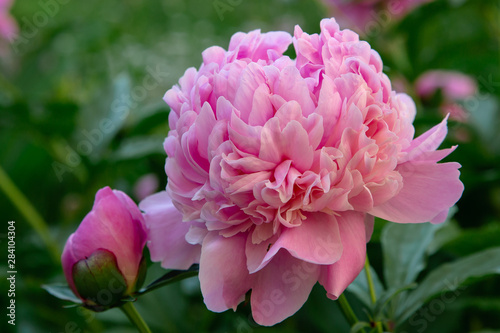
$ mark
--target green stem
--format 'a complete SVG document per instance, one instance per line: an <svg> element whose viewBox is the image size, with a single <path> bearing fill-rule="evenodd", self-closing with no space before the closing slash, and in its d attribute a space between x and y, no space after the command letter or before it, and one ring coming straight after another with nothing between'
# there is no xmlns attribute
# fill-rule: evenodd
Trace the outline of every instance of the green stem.
<svg viewBox="0 0 500 333"><path fill-rule="evenodd" d="M368 256L366 256L365 265L365 271L368 284L369 288L370 296L372 303L375 304L376 302L376 293L372 278L370 266Z"/></svg>
<svg viewBox="0 0 500 333"><path fill-rule="evenodd" d="M26 220L37 233L45 244L55 262L60 262L60 254L57 245L50 235L48 226L41 216L25 196L13 182L1 166L0 167L0 188L5 194L24 217Z"/></svg>
<svg viewBox="0 0 500 333"><path fill-rule="evenodd" d="M373 305L374 304L375 306L376 300L376 293L374 285L372 276L369 262L368 255L367 254L365 261L365 271L368 284L369 288L370 297ZM378 321L375 323L378 333L383 333L382 322Z"/></svg>
<svg viewBox="0 0 500 333"><path fill-rule="evenodd" d="M123 311L130 321L138 330L138 332L143 333L151 333L151 331L141 316L137 311L132 302L126 302L119 308Z"/></svg>
<svg viewBox="0 0 500 333"><path fill-rule="evenodd" d="M344 294L341 294L338 298L338 300L340 308L351 327L355 325L358 321L358 320L355 314L347 300L347 299Z"/></svg>

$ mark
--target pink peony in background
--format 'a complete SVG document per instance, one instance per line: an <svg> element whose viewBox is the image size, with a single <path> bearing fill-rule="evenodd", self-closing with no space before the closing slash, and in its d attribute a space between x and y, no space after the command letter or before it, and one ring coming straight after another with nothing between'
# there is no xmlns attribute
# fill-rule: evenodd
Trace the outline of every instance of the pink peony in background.
<svg viewBox="0 0 500 333"><path fill-rule="evenodd" d="M324 2L330 10L332 14L338 17L339 21L342 25L355 30L364 35L367 35L378 31L393 22L402 18L419 6L426 3L432 2L434 0L324 0Z"/></svg>
<svg viewBox="0 0 500 333"><path fill-rule="evenodd" d="M273 325L293 314L303 305L316 281L323 285L329 298L336 299L362 270L375 216L399 223L443 222L451 206L460 198L464 186L459 179L459 163L436 163L456 149L436 150L447 133L446 120L414 139L415 105L409 96L392 91L389 79L382 71L382 62L378 54L354 32L340 29L334 18L321 21L321 34L309 35L296 26L293 39L287 32L262 32L237 33L232 37L227 51L215 46L204 51L201 69L189 68L176 86L166 92L164 99L171 108L169 119L170 131L164 145L168 157L165 168L168 176L167 190L144 199L140 204L148 230L148 244L153 261L161 261L164 268L185 269L195 262L200 264L199 278L205 303L210 310L219 312L236 307L252 289L250 301L254 318L260 325ZM283 55L292 41L297 55L295 60Z"/></svg>
<svg viewBox="0 0 500 333"><path fill-rule="evenodd" d="M17 24L10 14L9 12L13 2L13 0L0 0L0 38L6 40L10 42L14 39L18 32L18 28Z"/></svg>
<svg viewBox="0 0 500 333"><path fill-rule="evenodd" d="M424 73L416 80L415 87L417 93L421 98L426 99L430 98L439 90L441 90L442 98L442 102L440 109L444 115L449 114L452 119L463 122L467 121L468 113L458 102L465 100L473 96L477 90L477 83L472 77L456 71L444 70L431 70Z"/></svg>

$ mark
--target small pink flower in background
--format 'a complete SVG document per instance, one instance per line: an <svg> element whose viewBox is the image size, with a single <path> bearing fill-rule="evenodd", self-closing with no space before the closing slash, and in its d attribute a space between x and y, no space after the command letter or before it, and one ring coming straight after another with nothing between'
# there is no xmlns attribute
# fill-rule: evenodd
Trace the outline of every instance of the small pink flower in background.
<svg viewBox="0 0 500 333"><path fill-rule="evenodd" d="M439 90L441 90L443 100L440 108L442 113L445 115L449 113L452 119L463 122L467 121L468 115L467 111L462 108L457 102L465 100L470 97L474 96L477 90L477 83L472 77L456 71L436 70L432 70L424 73L418 78L415 84L416 91L419 96L424 99L430 98Z"/></svg>
<svg viewBox="0 0 500 333"><path fill-rule="evenodd" d="M424 73L416 80L416 87L417 93L422 97L430 97L439 89L441 89L444 96L448 99L456 100L465 99L475 94L477 89L477 83L472 77L456 71L438 70L432 70Z"/></svg>
<svg viewBox="0 0 500 333"><path fill-rule="evenodd" d="M346 27L350 28L364 35L368 35L381 30L391 23L400 19L419 6L426 3L432 2L434 0L342 0L324 0L324 2L330 10L333 15L339 18L339 22Z"/></svg>
<svg viewBox="0 0 500 333"><path fill-rule="evenodd" d="M136 198L142 200L148 196L154 193L158 190L159 186L159 182L158 178L155 174L151 173L143 176L138 179L134 185L133 191Z"/></svg>
<svg viewBox="0 0 500 333"><path fill-rule="evenodd" d="M409 96L392 91L388 77L382 73L381 57L349 29L341 31L333 18L321 21L321 34L309 35L296 26L294 37L284 32L262 32L238 33L232 37L227 51L219 47L211 47L203 52L203 63L199 70L189 68L176 86L166 92L164 99L171 108L169 119L170 131L164 145L168 156L165 167L168 178L167 190L146 198L140 205L148 230L148 244L153 261L161 261L164 268L185 269L195 262L200 264L199 278L205 303L210 310L218 312L236 308L250 289L252 313L256 322L262 325L273 325L292 315L304 304L317 281L326 289L328 297L336 299L362 270L375 216L401 223L443 222L451 206L461 197L463 186L459 179L459 163L436 163L456 149L436 150L446 136L446 120L414 139L415 105ZM297 55L295 61L283 55L292 41Z"/></svg>
<svg viewBox="0 0 500 333"><path fill-rule="evenodd" d="M13 0L0 0L0 39L6 40L10 42L14 39L18 32L18 27L16 21L12 17L9 12L13 2Z"/></svg>
<svg viewBox="0 0 500 333"><path fill-rule="evenodd" d="M97 192L92 210L83 220L77 230L67 240L62 256L62 264L64 273L71 289L79 297L89 306L111 306L124 295L134 292L141 282L140 266L146 241L143 216L135 203L123 192L105 187ZM101 301L99 291L110 287L113 295L103 295ZM96 275L95 279L89 279L89 274ZM84 276L78 276L84 267ZM124 282L126 286L120 287L120 281ZM85 297L93 293L93 299Z"/></svg>

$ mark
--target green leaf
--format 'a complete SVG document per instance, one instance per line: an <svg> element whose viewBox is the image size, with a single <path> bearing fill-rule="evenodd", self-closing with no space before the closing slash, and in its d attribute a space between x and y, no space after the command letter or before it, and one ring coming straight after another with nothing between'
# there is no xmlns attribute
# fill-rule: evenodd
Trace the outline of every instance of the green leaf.
<svg viewBox="0 0 500 333"><path fill-rule="evenodd" d="M452 254L455 256L460 257L466 256L498 245L498 239L500 239L500 224L497 220L491 223L477 228L469 228L464 230L460 235L443 246L443 250Z"/></svg>
<svg viewBox="0 0 500 333"><path fill-rule="evenodd" d="M160 154L165 154L163 146L164 137L154 136L149 136L147 137L133 137L129 139L123 140L123 141L118 148L112 155L111 157L114 161L127 160L133 159L140 158L153 154L159 153Z"/></svg>
<svg viewBox="0 0 500 333"><path fill-rule="evenodd" d="M373 305L371 301L369 288L366 276L366 272L364 268L363 269L353 282L348 286L347 290L355 295L362 302L371 309ZM376 294L380 295L384 293L384 288L378 277L378 276L374 269L370 266L370 270L372 277Z"/></svg>
<svg viewBox="0 0 500 333"><path fill-rule="evenodd" d="M357 322L356 324L351 327L350 333L364 332L364 328L371 328L371 325L367 322Z"/></svg>
<svg viewBox="0 0 500 333"><path fill-rule="evenodd" d="M81 306L82 302L73 292L66 284L55 283L53 284L45 284L41 286L44 289L50 294L55 297L59 299L72 302L77 304Z"/></svg>
<svg viewBox="0 0 500 333"><path fill-rule="evenodd" d="M141 289L132 295L136 296L144 294L161 287L165 286L174 282L198 275L199 268L199 264L193 264L189 269L185 270L172 270L168 272L161 277L151 283L147 286Z"/></svg>
<svg viewBox="0 0 500 333"><path fill-rule="evenodd" d="M125 124L127 118L130 113L131 108L135 107L139 104L133 98L131 94L131 80L128 74L121 73L114 78L107 87L104 87L101 93L102 96L97 96L95 102L87 104L81 113L83 117L80 122L80 127L76 132L74 147L81 154L89 157L91 161L99 161L102 157L103 153L113 139Z"/></svg>
<svg viewBox="0 0 500 333"><path fill-rule="evenodd" d="M375 320L379 320L383 318L383 312L386 307L389 303L392 300L401 293L408 290L413 289L417 287L417 283L412 283L406 286L397 288L391 288L381 294L377 300L374 311L374 316Z"/></svg>
<svg viewBox="0 0 500 333"><path fill-rule="evenodd" d="M462 233L461 229L457 222L452 220L443 225L443 227L437 230L432 241L427 250L427 255L432 255L444 246L449 243L459 238Z"/></svg>
<svg viewBox="0 0 500 333"><path fill-rule="evenodd" d="M433 239L435 232L442 226L429 223L409 224L404 224L390 223L383 229L381 240L383 252L384 266L384 273L386 284L394 288L405 286L415 281L418 275L425 268L425 258L427 250Z"/></svg>
<svg viewBox="0 0 500 333"><path fill-rule="evenodd" d="M459 286L469 278L475 277L479 277L490 274L500 274L500 247L496 247L459 259L454 262L441 265L430 273L421 283L418 288L413 291L408 293L406 300L398 308L396 314L396 323L399 324L403 322L435 295L440 294L444 296L447 291L455 291L450 295L446 294L446 298L457 297L460 293Z"/></svg>

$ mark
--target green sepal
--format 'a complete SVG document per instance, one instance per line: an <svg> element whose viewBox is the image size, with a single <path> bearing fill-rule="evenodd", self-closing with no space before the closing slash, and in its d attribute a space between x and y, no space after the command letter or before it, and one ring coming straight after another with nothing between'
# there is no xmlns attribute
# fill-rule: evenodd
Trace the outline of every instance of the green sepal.
<svg viewBox="0 0 500 333"><path fill-rule="evenodd" d="M138 291L141 288L145 281L147 272L147 263L144 257L145 256L143 256L139 264L137 276L135 284L133 291L134 292Z"/></svg>
<svg viewBox="0 0 500 333"><path fill-rule="evenodd" d="M120 305L120 300L127 291L127 285L125 280L117 265L116 256L111 252L104 249L98 249L91 254L88 258L80 260L74 265L72 270L73 280L78 293L84 301L84 306L94 311L98 312L106 310L112 307Z"/></svg>

